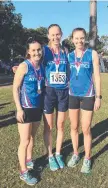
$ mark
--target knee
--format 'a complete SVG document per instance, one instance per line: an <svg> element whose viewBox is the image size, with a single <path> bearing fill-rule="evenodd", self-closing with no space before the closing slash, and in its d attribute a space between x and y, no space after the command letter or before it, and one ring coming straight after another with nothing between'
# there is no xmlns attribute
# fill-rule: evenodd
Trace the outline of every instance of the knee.
<svg viewBox="0 0 108 188"><path fill-rule="evenodd" d="M26 139L28 140L21 140L20 142L20 146L24 147L22 148L27 148L29 144L30 140L31 139Z"/></svg>
<svg viewBox="0 0 108 188"><path fill-rule="evenodd" d="M35 135L33 133L30 138L30 141L34 141L35 137Z"/></svg>
<svg viewBox="0 0 108 188"><path fill-rule="evenodd" d="M44 133L48 132L49 134L52 130L52 125L46 125L48 126L44 126Z"/></svg>
<svg viewBox="0 0 108 188"><path fill-rule="evenodd" d="M71 126L71 131L74 132L72 131L77 132L78 132L78 125L74 125L76 126Z"/></svg>
<svg viewBox="0 0 108 188"><path fill-rule="evenodd" d="M84 135L88 135L92 133L91 132L90 128L83 128L82 131Z"/></svg>
<svg viewBox="0 0 108 188"><path fill-rule="evenodd" d="M35 134L31 134L30 141L34 141L35 137Z"/></svg>
<svg viewBox="0 0 108 188"><path fill-rule="evenodd" d="M57 130L63 132L64 130L64 121L60 121L62 122L58 122L57 125Z"/></svg>

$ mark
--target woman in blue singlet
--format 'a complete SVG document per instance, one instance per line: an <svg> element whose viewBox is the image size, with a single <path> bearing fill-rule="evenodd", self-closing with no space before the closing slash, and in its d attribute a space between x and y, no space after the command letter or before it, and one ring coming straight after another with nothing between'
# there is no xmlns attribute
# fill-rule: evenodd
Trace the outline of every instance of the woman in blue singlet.
<svg viewBox="0 0 108 188"><path fill-rule="evenodd" d="M91 145L92 141L91 132L90 128L94 109L95 111L99 109L101 105L101 97L102 99L101 92L100 81L99 64L99 60L98 55L96 51L89 48L85 48L85 44L86 32L83 28L77 28L73 30L72 35L72 42L73 42L75 46L75 50L69 54L68 59L70 67L70 76L69 97L69 115L71 123L71 135L73 147L73 154L71 159L69 160L68 165L69 167L73 167L77 164L80 159L78 152L78 133L80 113L81 115L81 120L82 130L84 137L84 142L85 156L81 170L82 173L89 173L91 169ZM94 80L95 82L95 90L94 87ZM94 78L93 80L93 76L94 74Z"/></svg>
<svg viewBox="0 0 108 188"><path fill-rule="evenodd" d="M14 99L16 106L16 117L18 124L18 129L20 137L20 144L18 150L18 155L21 171L20 175L20 179L21 179L27 183L28 185L32 185L36 184L38 180L30 175L29 174L28 169L33 169L32 153L35 135L36 132L41 120L42 112L43 89L44 85L44 71L43 67L41 63L42 59L42 47L40 42L31 38L29 38L27 44L26 60L19 65L16 72L14 79L13 88L13 93Z"/></svg>
<svg viewBox="0 0 108 188"><path fill-rule="evenodd" d="M64 164L61 153L61 149L63 140L64 130L64 124L66 116L66 112L68 109L68 74L67 76L68 68L68 63L66 54L61 48L60 42L61 40L62 35L62 31L59 25L55 24L53 24L49 26L48 31L49 45L44 47L44 56L45 76L45 82L46 86L44 102L44 138L46 146L48 150L49 161L49 165L51 170L54 171L60 168L64 168ZM54 156L52 152L52 130L54 118L54 108L56 109L57 113L57 130L56 151L56 155Z"/></svg>

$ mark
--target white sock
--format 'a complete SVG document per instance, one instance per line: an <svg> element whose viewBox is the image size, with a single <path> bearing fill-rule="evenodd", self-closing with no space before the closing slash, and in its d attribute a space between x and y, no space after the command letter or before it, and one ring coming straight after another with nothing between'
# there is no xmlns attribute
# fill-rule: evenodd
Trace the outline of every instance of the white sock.
<svg viewBox="0 0 108 188"><path fill-rule="evenodd" d="M54 156L53 155L52 153L50 156L49 154L49 158Z"/></svg>
<svg viewBox="0 0 108 188"><path fill-rule="evenodd" d="M56 152L56 155L60 155L60 153L58 152Z"/></svg>

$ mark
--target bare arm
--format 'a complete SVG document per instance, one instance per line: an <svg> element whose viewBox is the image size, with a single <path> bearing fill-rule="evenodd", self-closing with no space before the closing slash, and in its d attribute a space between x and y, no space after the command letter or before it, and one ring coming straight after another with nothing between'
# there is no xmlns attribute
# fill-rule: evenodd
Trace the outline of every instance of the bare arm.
<svg viewBox="0 0 108 188"><path fill-rule="evenodd" d="M97 52L93 50L92 56L93 62L94 76L95 85L96 93L96 97L95 101L94 108L95 111L99 109L101 105L101 99L99 98L101 94L101 84L100 73L99 62L99 58Z"/></svg>
<svg viewBox="0 0 108 188"><path fill-rule="evenodd" d="M101 87L100 74L99 62L99 58L97 52L93 50L92 56L93 62L94 76L95 85L96 91L96 96L100 96L101 94Z"/></svg>
<svg viewBox="0 0 108 188"><path fill-rule="evenodd" d="M27 69L27 65L24 63L22 63L19 65L14 77L13 88L13 95L17 110L18 111L22 110L22 108L20 102L20 87L23 80L25 73L26 75Z"/></svg>

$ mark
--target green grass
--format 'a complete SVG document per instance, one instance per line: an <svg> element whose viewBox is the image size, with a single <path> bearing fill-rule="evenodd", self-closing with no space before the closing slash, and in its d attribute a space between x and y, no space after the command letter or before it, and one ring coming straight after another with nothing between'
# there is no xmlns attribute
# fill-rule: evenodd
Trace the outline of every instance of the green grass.
<svg viewBox="0 0 108 188"><path fill-rule="evenodd" d="M33 155L36 162L36 167L37 171L41 178L39 183L33 187L38 188L60 188L58 187L67 188L107 188L108 186L108 136L107 138L108 132L108 78L108 74L102 74L102 96L103 94L102 106L100 110L94 114L92 125L93 142L92 153L93 164L92 171L90 175L84 175L80 173L80 171L82 164L84 155L82 135L80 131L80 145L79 149L82 157L80 162L78 166L72 169L67 167L66 166L63 170L59 170L55 172L51 172L46 166L45 168L46 161L43 155L44 148L43 137L43 122L41 125L36 136L35 146ZM0 188L28 188L29 186L22 182L19 178L19 168L17 154L17 150L19 142L19 137L17 129L17 124L15 123L14 112L15 108L14 103L12 97L12 87L4 87L0 89L0 147ZM66 164L69 159L72 153L72 149L70 137L70 133L69 120L67 119L65 126L65 131L64 142L62 151ZM53 148L55 148L56 131L54 127L53 138L54 142L53 143ZM40 172L41 167L43 169L41 173Z"/></svg>

